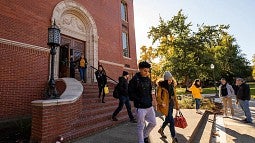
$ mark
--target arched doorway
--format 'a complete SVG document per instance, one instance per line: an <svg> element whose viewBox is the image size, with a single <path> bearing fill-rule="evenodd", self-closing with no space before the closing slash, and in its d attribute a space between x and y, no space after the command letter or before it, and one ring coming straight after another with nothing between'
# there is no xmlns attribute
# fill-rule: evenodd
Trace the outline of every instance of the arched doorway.
<svg viewBox="0 0 255 143"><path fill-rule="evenodd" d="M86 75L87 82L94 82L94 70L88 67L92 66L97 67L98 63L98 37L96 24L91 15L84 7L84 6L74 1L60 1L53 10L52 23L55 19L56 24L58 25L61 30L62 39L60 48L64 49L58 49L58 55L57 53L56 63L59 63L59 65L56 64L55 69L57 77L61 77L66 76L68 77L68 68L70 67L70 56L77 56L73 58L75 58L80 54L84 54L88 62L87 74ZM66 69L62 70L61 64L63 63L63 59L67 61L64 64ZM62 72L67 70L67 74ZM79 80L79 75L78 78Z"/></svg>

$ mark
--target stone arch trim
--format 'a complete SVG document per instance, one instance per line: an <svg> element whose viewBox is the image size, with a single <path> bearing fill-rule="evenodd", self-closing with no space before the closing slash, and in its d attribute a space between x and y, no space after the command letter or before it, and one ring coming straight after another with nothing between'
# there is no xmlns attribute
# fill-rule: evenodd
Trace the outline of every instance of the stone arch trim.
<svg viewBox="0 0 255 143"><path fill-rule="evenodd" d="M54 20L61 30L61 34L62 34L84 41L86 41L86 56L90 65L97 67L98 65L98 36L97 27L95 22L92 16L86 9L83 5L78 3L73 0L63 0L56 5L53 11L53 16L52 14L51 22L53 23ZM93 83L94 77L94 73L91 68L90 70L88 67L87 74L87 79L92 81ZM59 70L57 65L55 68L56 73L55 74L58 78L58 72ZM58 62L58 57L57 55L56 62L57 64Z"/></svg>

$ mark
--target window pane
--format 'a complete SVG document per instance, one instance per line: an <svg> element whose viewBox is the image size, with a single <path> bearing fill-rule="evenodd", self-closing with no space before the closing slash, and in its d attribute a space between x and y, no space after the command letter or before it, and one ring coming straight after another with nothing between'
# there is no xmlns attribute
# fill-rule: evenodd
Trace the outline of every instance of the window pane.
<svg viewBox="0 0 255 143"><path fill-rule="evenodd" d="M128 38L128 34L124 32L122 32L122 37L123 51L123 56L128 57L129 57L129 45Z"/></svg>
<svg viewBox="0 0 255 143"><path fill-rule="evenodd" d="M121 4L121 19L127 21L127 11L126 4L122 3Z"/></svg>

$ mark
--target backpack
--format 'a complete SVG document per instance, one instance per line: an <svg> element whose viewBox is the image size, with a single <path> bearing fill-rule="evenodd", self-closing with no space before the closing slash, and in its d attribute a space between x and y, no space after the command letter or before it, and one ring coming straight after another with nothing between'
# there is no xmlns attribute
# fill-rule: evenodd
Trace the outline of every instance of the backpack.
<svg viewBox="0 0 255 143"><path fill-rule="evenodd" d="M134 98L132 94L131 92L133 91L130 91L134 89L131 89L130 85L130 83L128 87L129 97L130 101L134 101L135 96ZM138 88L140 83L140 81L138 77L134 77L137 79L133 79L131 80L135 80L136 84L136 88Z"/></svg>
<svg viewBox="0 0 255 143"><path fill-rule="evenodd" d="M114 88L113 93L113 97L117 99L119 98L119 94L118 87L119 89L119 84L117 84Z"/></svg>

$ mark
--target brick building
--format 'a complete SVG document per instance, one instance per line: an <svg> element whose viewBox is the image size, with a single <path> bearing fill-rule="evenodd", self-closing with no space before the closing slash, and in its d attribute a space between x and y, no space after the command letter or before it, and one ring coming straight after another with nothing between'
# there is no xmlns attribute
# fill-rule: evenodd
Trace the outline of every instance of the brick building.
<svg viewBox="0 0 255 143"><path fill-rule="evenodd" d="M55 78L64 77L69 77L70 57L77 59L79 55L84 54L88 61L89 66L97 67L99 63L103 65L107 73L107 75L115 79L122 73L122 70L126 70L133 74L137 69L134 23L133 0L47 0L28 0L24 1L6 0L1 0L0 3L0 80L0 121L27 116L31 116L31 101L41 99L46 87L47 82L49 78L50 68L50 50L47 44L48 33L47 28L55 21L57 25L61 30L61 46L57 48L57 52L55 61L54 74ZM87 82L91 83L95 81L93 68L88 68L87 73Z"/></svg>

